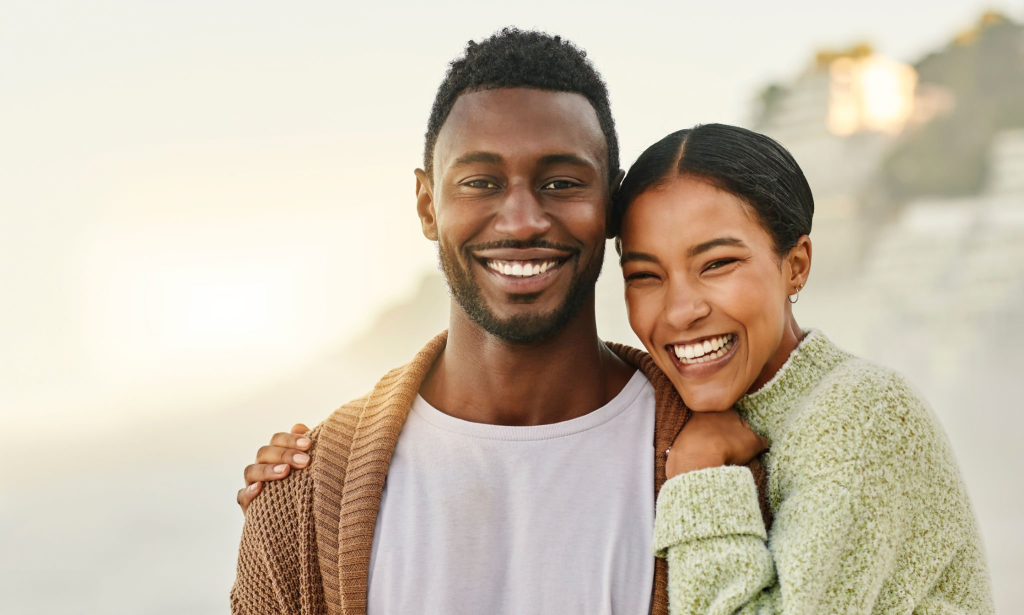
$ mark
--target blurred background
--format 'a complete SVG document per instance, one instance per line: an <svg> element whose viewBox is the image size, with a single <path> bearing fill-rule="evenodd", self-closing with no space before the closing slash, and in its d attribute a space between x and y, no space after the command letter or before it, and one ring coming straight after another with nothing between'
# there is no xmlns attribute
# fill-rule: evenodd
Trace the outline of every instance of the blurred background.
<svg viewBox="0 0 1024 615"><path fill-rule="evenodd" d="M986 541L999 612L1024 612L1024 509L1021 400L1014 389L1024 367L1024 136L1024 4L973 0L743 3L532 1L496 8L476 2L397 3L157 1L58 2L6 0L0 32L0 458L0 613L225 613L243 517L234 502L244 467L271 435L301 421L314 425L410 355L446 324L448 301L433 246L421 236L412 195L428 111L447 64L466 44L509 24L561 33L585 48L609 84L625 164L666 133L700 122L738 123L777 137L802 163L816 194L814 273L796 308L801 325L822 327L840 346L905 371L932 403L957 453ZM600 332L608 339L637 344L626 321L617 266L609 260L598 288Z"/></svg>

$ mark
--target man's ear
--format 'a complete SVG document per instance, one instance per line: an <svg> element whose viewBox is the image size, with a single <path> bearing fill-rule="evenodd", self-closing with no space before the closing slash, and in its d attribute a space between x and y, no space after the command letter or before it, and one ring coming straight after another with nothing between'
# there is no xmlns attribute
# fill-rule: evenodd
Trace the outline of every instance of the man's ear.
<svg viewBox="0 0 1024 615"><path fill-rule="evenodd" d="M789 277L788 281L792 289L789 294L796 292L806 284L810 272L812 257L812 246L810 238L805 234L797 240L797 244L790 251L787 257L787 262L789 266Z"/></svg>
<svg viewBox="0 0 1024 615"><path fill-rule="evenodd" d="M435 208L434 209L433 189L429 178L424 170L420 169L416 169L414 173L416 177L416 188L417 210L418 215L421 221L422 232L427 239L433 241L437 241L438 237Z"/></svg>
<svg viewBox="0 0 1024 615"><path fill-rule="evenodd" d="M610 184L609 199L609 204L607 208L606 223L606 238L610 239L614 238L615 234L612 224L612 219L613 207L615 196L619 189L626 173L624 169L619 169L615 176Z"/></svg>

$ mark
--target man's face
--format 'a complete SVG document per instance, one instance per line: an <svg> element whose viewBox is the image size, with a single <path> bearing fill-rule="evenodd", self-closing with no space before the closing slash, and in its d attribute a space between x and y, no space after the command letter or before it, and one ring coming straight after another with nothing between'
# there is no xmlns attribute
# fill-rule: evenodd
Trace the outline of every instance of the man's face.
<svg viewBox="0 0 1024 615"><path fill-rule="evenodd" d="M606 142L591 103L581 95L519 88L491 90L460 95L440 132L434 152L434 177L431 185L422 171L418 171L418 208L426 237L438 241L440 262L454 298L470 318L494 336L510 341L527 342L546 338L568 324L590 298L603 261L609 194Z"/></svg>

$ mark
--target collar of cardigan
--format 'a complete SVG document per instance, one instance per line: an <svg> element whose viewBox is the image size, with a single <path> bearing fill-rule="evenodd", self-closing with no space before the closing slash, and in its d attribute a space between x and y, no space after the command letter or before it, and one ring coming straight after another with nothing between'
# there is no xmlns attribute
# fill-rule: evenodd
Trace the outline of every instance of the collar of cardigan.
<svg viewBox="0 0 1024 615"><path fill-rule="evenodd" d="M837 347L818 329L810 329L774 377L757 391L741 398L735 405L757 432L762 434L771 442L774 435L790 414L792 409L824 378L850 355Z"/></svg>

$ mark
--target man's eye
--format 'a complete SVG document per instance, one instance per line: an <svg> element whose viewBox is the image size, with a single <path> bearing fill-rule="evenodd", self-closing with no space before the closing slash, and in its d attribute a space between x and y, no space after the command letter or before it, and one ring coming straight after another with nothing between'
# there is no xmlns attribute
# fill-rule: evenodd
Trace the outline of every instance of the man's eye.
<svg viewBox="0 0 1024 615"><path fill-rule="evenodd" d="M543 185L541 189L548 190L560 190L573 188L579 186L579 184L575 182L567 180L554 180Z"/></svg>
<svg viewBox="0 0 1024 615"><path fill-rule="evenodd" d="M498 186L494 183L488 180L480 179L472 180L463 184L464 185L471 188L484 189L496 189Z"/></svg>

